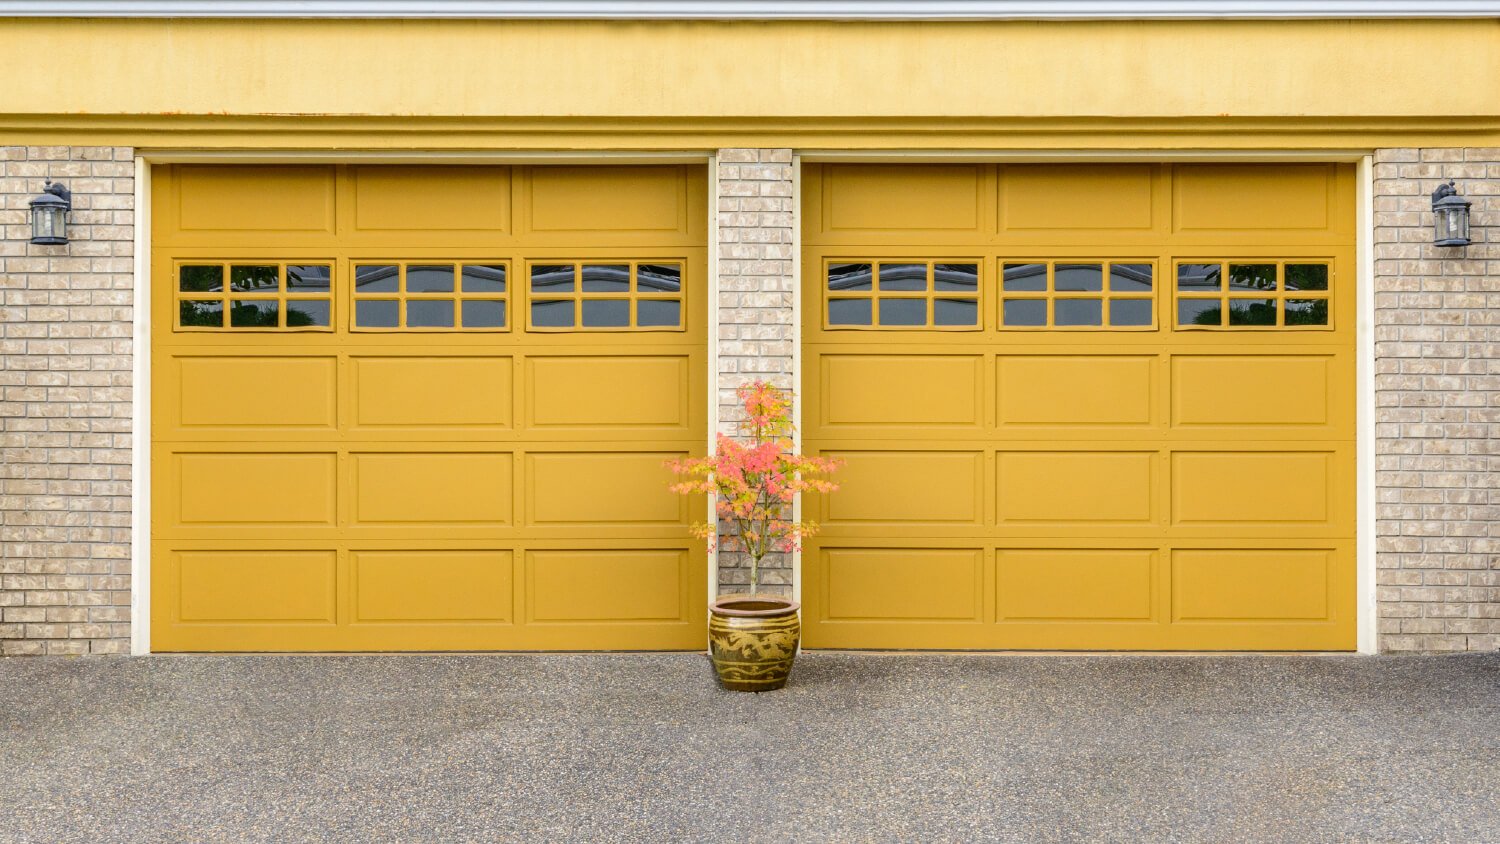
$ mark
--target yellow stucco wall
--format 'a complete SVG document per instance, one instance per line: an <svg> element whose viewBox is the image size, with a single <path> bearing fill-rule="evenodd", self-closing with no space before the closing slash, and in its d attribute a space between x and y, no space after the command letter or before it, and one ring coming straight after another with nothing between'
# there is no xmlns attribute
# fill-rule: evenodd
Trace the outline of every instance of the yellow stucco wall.
<svg viewBox="0 0 1500 844"><path fill-rule="evenodd" d="M154 136L169 115L177 128L215 132L268 131L263 115L307 115L295 132L347 131L348 116L417 118L390 126L397 131L457 132L503 118L511 128L608 122L616 131L754 133L761 144L780 130L848 135L852 118L874 119L882 130L991 130L998 121L1033 134L1056 131L1060 121L1092 121L1093 131L1147 132L1158 119L1250 122L1294 136L1334 129L1357 132L1491 133L1500 121L1500 21L854 22L647 22L308 20L35 20L0 20L0 77L8 81L0 106L0 129L58 132L79 128L125 142L179 142ZM750 138L695 136L687 146ZM57 71L37 73L37 56L53 57ZM1434 85L1438 71L1454 84ZM674 145L662 138L639 146ZM192 122L182 115L217 116Z"/></svg>

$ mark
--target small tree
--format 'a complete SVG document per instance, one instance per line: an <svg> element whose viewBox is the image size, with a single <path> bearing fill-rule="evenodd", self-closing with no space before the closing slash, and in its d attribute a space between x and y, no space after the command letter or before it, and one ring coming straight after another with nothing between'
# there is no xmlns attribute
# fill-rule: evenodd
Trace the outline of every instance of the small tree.
<svg viewBox="0 0 1500 844"><path fill-rule="evenodd" d="M728 525L719 547L742 551L750 557L750 589L753 596L758 590L760 562L773 550L788 552L800 548L801 539L816 532L817 524L792 520L792 503L800 491L833 492L838 487L824 477L836 469L839 461L796 454L792 441L791 398L762 380L738 388L737 394L746 414L740 425L743 442L718 434L714 455L669 462L669 466L681 479L670 487L673 492L686 495L704 493L715 494L717 518ZM700 522L692 527L695 535L713 544L720 534L719 523Z"/></svg>

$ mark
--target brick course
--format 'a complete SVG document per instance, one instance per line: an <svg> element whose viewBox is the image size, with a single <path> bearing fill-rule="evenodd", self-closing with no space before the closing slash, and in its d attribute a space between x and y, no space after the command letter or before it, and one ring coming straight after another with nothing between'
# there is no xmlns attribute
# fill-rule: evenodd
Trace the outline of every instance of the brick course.
<svg viewBox="0 0 1500 844"><path fill-rule="evenodd" d="M105 147L11 147L0 147L0 391L0 654L89 654L129 652L130 609L132 255L134 230L134 166L132 149ZM67 246L30 245L29 200L40 193L47 177L67 184L73 195Z"/></svg>
<svg viewBox="0 0 1500 844"><path fill-rule="evenodd" d="M1500 649L1500 148L1381 149L1375 156L1374 183L1377 579L1379 644L1382 651L1458 651ZM1430 193L1449 179L1457 180L1460 192L1473 203L1473 244L1466 248L1433 247Z"/></svg>

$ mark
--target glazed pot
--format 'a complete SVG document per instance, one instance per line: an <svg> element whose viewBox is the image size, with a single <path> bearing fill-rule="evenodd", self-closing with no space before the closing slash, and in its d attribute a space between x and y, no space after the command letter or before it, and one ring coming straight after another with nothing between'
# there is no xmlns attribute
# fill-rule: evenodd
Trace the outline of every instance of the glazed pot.
<svg viewBox="0 0 1500 844"><path fill-rule="evenodd" d="M797 650L800 636L799 603L772 596L729 595L718 598L710 607L710 654L721 684L728 690L760 692L782 688L788 679Z"/></svg>

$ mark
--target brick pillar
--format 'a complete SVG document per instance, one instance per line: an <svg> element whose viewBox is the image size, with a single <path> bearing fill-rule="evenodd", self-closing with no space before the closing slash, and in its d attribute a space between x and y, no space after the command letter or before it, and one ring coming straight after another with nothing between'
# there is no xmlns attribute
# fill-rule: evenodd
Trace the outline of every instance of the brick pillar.
<svg viewBox="0 0 1500 844"><path fill-rule="evenodd" d="M793 273L797 234L795 229L792 151L788 149L722 149L718 153L716 215L718 278L717 378L719 431L733 436L741 419L734 390L742 384L761 378L787 390L794 387L797 375L792 369L797 333L793 309L796 287ZM790 559L777 553L764 559L759 576L764 591L790 595L792 574ZM740 554L719 553L719 585L721 593L744 591L749 581L748 563Z"/></svg>
<svg viewBox="0 0 1500 844"><path fill-rule="evenodd" d="M1375 155L1374 183L1377 579L1381 651L1458 651L1500 649L1500 148L1381 149ZM1430 193L1450 178L1473 204L1473 244L1466 248L1433 247Z"/></svg>
<svg viewBox="0 0 1500 844"><path fill-rule="evenodd" d="M132 281L134 166L132 149L103 147L0 147L0 356L0 632L0 654L128 653L130 625ZM35 246L29 243L29 200L41 192L46 177L66 183L73 193L68 246Z"/></svg>

